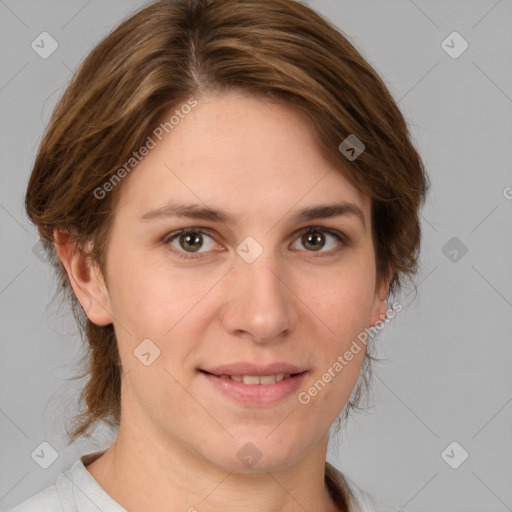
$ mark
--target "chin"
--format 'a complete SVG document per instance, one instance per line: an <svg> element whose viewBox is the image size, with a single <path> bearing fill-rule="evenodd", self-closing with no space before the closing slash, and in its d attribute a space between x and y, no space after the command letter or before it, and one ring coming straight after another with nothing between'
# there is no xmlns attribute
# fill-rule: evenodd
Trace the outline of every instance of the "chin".
<svg viewBox="0 0 512 512"><path fill-rule="evenodd" d="M284 444L281 440L276 440L264 439L268 434L268 430L264 435L251 437L245 435L243 440L231 440L223 453L212 454L209 460L217 466L229 472L252 474L279 471L285 469L301 459L307 451L306 446L298 442L291 443L291 445L288 437L288 443Z"/></svg>
<svg viewBox="0 0 512 512"><path fill-rule="evenodd" d="M284 470L293 464L294 460L292 460L288 457L280 457L274 454L266 457L263 454L260 459L253 464L249 462L241 461L236 457L228 460L223 460L217 463L216 465L225 471L233 473L246 474L260 474Z"/></svg>

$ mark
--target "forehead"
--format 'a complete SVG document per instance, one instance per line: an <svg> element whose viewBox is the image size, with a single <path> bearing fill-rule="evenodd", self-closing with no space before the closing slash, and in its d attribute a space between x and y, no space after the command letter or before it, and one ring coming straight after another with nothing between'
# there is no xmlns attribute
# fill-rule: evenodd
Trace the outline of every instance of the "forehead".
<svg viewBox="0 0 512 512"><path fill-rule="evenodd" d="M350 202L360 207L365 217L369 216L370 199L348 181L323 155L319 148L316 132L306 116L289 104L237 94L230 93L197 99L197 105L186 114L174 117L174 125L161 135L161 141L154 137L155 145L137 166L124 185L119 204L120 209L128 208L142 215L148 210L163 207L166 203L180 201L205 205L228 211L270 220L270 216L312 205ZM179 108L179 104L161 117L161 127Z"/></svg>

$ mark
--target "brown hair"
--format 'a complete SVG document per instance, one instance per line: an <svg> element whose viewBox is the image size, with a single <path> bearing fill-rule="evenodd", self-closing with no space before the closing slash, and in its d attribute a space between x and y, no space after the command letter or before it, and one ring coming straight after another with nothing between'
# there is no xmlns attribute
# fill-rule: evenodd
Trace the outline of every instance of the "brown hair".
<svg viewBox="0 0 512 512"><path fill-rule="evenodd" d="M36 226L59 281L59 288L70 302L75 317L87 342L86 368L81 376L91 375L80 396L87 406L74 419L71 442L86 434L101 420L117 427L120 417L121 364L113 325L97 326L88 319L71 288L66 271L55 252L54 233L56 227L73 235L78 248L91 256L103 273L112 218L122 187L122 182L100 201L93 192L109 180L146 140L164 113L194 97L234 90L291 103L307 115L315 129L324 154L343 175L372 199L372 222L378 282L393 272L388 296L400 290L402 277L416 274L420 242L419 210L429 186L423 164L411 141L406 122L382 80L364 58L336 28L310 8L295 0L163 0L152 3L124 21L89 53L55 109L39 149L26 194L26 213ZM351 162L337 148L352 133L365 144L365 150ZM371 360L376 360L368 351L360 377L368 384ZM358 383L345 409L357 408L362 391ZM86 242L93 244L90 253L86 250Z"/></svg>

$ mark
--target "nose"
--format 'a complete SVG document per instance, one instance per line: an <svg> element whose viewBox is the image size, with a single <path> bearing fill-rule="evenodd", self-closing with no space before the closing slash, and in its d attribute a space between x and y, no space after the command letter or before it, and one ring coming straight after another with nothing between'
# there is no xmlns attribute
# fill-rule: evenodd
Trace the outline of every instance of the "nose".
<svg viewBox="0 0 512 512"><path fill-rule="evenodd" d="M249 263L237 255L233 269L228 275L228 281L224 283L227 289L226 300L221 312L223 326L229 334L263 343L277 342L295 329L298 323L297 303L298 299L293 293L293 283L289 273L283 265L279 265L276 258L264 251L254 262Z"/></svg>

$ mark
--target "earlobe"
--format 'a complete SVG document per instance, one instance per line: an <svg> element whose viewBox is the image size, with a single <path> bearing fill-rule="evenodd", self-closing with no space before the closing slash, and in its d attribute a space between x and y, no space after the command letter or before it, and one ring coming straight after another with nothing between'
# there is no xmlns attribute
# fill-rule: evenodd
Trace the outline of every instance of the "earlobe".
<svg viewBox="0 0 512 512"><path fill-rule="evenodd" d="M394 274L390 271L385 279L377 286L375 290L374 303L373 309L371 317L370 326L374 327L378 321L379 324L386 321L387 317L387 297L390 285L393 275Z"/></svg>
<svg viewBox="0 0 512 512"><path fill-rule="evenodd" d="M375 299L374 306L370 323L370 327L374 327L378 323L380 324L385 322L387 318L387 302L385 296L383 300L379 297L376 296Z"/></svg>
<svg viewBox="0 0 512 512"><path fill-rule="evenodd" d="M78 249L75 241L69 233L55 228L54 232L55 246L58 255L66 270L71 285L75 294L88 317L95 325L106 325L111 324L113 320L110 311L110 297L103 278L98 268L85 253Z"/></svg>

